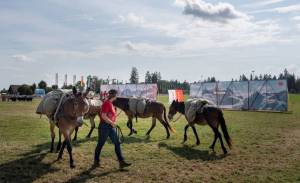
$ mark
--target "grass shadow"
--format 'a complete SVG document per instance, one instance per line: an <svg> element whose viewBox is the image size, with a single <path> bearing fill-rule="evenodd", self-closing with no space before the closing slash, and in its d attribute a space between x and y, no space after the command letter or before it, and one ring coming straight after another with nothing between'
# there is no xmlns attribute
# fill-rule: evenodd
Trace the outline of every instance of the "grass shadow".
<svg viewBox="0 0 300 183"><path fill-rule="evenodd" d="M35 149L29 152L20 155L22 158L4 163L0 165L0 182L32 182L36 180L46 174L51 173L58 171L60 171L56 168L51 167L52 163L47 163L43 162L43 160L46 156L49 153L44 150L49 149L50 143L43 143L45 144L40 144L36 146L35 145Z"/></svg>
<svg viewBox="0 0 300 183"><path fill-rule="evenodd" d="M92 167L88 169L89 170L84 171L72 178L65 182L68 183L72 183L74 182L79 183L83 183L90 179L95 178L100 178L108 175L112 173L124 172L128 172L128 170L124 169L121 170L119 169L112 170L108 171L104 171L98 174L91 174L93 170L98 169L104 170L100 168L96 168Z"/></svg>
<svg viewBox="0 0 300 183"><path fill-rule="evenodd" d="M162 142L158 144L159 148L166 148L166 149L171 151L177 155L184 158L188 160L195 160L200 159L204 161L211 161L223 159L227 155L216 155L216 153L208 151L209 150L201 150L195 149L191 147L186 145L180 146L171 146L165 143Z"/></svg>
<svg viewBox="0 0 300 183"><path fill-rule="evenodd" d="M77 147L81 145L81 144L86 142L89 141L96 141L97 139L97 137L93 137L89 138L83 138L78 140L78 138L76 141L72 141L72 145L73 147Z"/></svg>
<svg viewBox="0 0 300 183"><path fill-rule="evenodd" d="M52 164L56 162L55 160L50 163L43 162L43 160L49 152L51 142L34 145L31 151L23 153L19 155L21 158L1 164L0 165L0 183L25 182L32 182L38 179L44 175L49 173L53 173L61 170L60 169L52 167ZM87 141L94 140L97 138L92 138L90 139L80 139L75 142L72 142L73 146L78 146L82 143Z"/></svg>
<svg viewBox="0 0 300 183"><path fill-rule="evenodd" d="M149 143L158 142L158 140L153 140L149 139L152 137L146 136L145 138L141 137L143 138L139 138L134 136L124 136L123 144L141 143ZM112 144L112 142L108 137L108 141L106 141L110 144Z"/></svg>

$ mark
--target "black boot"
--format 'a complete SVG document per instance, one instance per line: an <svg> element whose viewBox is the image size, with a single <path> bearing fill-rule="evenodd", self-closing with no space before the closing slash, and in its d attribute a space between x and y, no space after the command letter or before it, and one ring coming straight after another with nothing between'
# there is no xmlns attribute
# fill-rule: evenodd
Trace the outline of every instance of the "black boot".
<svg viewBox="0 0 300 183"><path fill-rule="evenodd" d="M119 165L120 169L124 169L123 168L131 166L131 164L126 162L123 160L121 161L119 161Z"/></svg>

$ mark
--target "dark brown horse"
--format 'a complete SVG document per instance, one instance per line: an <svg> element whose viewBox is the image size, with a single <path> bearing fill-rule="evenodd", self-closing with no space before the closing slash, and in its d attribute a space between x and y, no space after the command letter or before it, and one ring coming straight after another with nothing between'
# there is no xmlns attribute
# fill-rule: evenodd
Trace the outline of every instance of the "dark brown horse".
<svg viewBox="0 0 300 183"><path fill-rule="evenodd" d="M133 133L137 133L133 126L132 122L133 118L137 117L142 118L147 118L152 117L152 125L151 127L146 134L147 135L149 136L151 132L156 125L156 119L158 119L165 129L167 134L167 138L171 137L170 136L169 129L173 132L175 132L175 131L170 125L167 119L166 114L166 109L164 105L160 102L155 101L151 101L149 100L146 105L146 108L143 114L137 114L137 116L130 110L129 103L130 98L122 97L117 97L117 98L113 103L116 107L124 111L128 118L127 125L127 126L130 130L129 136L133 134Z"/></svg>
<svg viewBox="0 0 300 183"><path fill-rule="evenodd" d="M62 105L60 109L59 113L57 117L58 120L57 125L61 134L64 136L64 140L58 156L58 160L62 158L63 152L66 146L69 154L70 162L70 167L73 168L75 167L74 161L72 155L71 135L75 128L79 125L77 121L78 117L83 116L87 113L89 109L89 105L85 97L87 93L86 92L83 96L81 93L77 93L77 89L73 88L73 97L68 98ZM53 143L52 146L53 148Z"/></svg>
<svg viewBox="0 0 300 183"><path fill-rule="evenodd" d="M222 136L218 129L218 128L220 124L225 139L230 149L232 145L232 142L227 130L226 124L225 123L225 119L224 119L222 110L212 105L204 105L202 109L202 111L203 112L197 111L195 120L192 122L187 122L189 123L185 126L184 139L183 143L184 142L188 139L186 133L189 126L191 126L196 137L197 141L197 145L199 145L200 141L195 127L194 124L203 125L209 125L212 129L214 133L214 139L212 144L210 147L214 152L215 143L219 137L221 145L224 154L227 154L227 151L224 145L223 141ZM168 116L169 120L172 120L175 114L178 112L184 115L185 115L185 103L183 102L173 101L169 108L169 112Z"/></svg>

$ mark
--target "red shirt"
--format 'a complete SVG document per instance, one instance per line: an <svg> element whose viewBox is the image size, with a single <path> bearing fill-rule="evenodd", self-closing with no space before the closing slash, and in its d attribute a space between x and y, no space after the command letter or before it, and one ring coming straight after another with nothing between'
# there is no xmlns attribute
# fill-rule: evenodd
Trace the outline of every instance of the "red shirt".
<svg viewBox="0 0 300 183"><path fill-rule="evenodd" d="M103 122L106 120L102 119L102 114L105 113L106 113L109 119L114 122L116 121L116 110L114 106L110 100L106 100L103 104L100 111L100 121L102 122L103 120Z"/></svg>

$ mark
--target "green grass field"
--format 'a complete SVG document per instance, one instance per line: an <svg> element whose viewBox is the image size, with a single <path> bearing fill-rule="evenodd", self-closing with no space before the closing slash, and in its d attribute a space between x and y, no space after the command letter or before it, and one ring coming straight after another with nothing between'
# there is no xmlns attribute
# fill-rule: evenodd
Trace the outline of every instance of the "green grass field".
<svg viewBox="0 0 300 183"><path fill-rule="evenodd" d="M126 121L124 113L119 116L118 121L126 135L124 144L122 144L123 153L127 160L134 164L126 171L119 171L113 146L109 141L104 147L102 157L103 168L92 169L94 149L96 145L97 131L94 131L92 139L84 139L90 129L84 125L80 130L78 142L74 143L73 153L76 165L76 169L70 169L68 155L65 151L63 160L56 162L57 154L49 152L50 138L49 125L46 119L35 114L35 109L39 101L29 102L0 102L0 182L137 182L241 182L300 182L300 95L290 95L290 104L289 109L294 112L290 114L255 112L224 111L229 132L233 140L234 147L227 156L223 156L218 141L215 154L208 149L213 139L213 133L208 126L196 126L202 143L198 146L194 146L196 141L191 129L188 132L188 140L185 145L181 144L183 137L183 128L186 123L184 118L170 125L176 128L177 133L171 134L171 138L167 140L165 130L158 122L156 128L152 131L151 138L147 139L145 135L151 124L151 119L140 120L133 125L139 134L128 137L129 131L125 125ZM167 96L161 96L160 100L167 104Z"/></svg>

